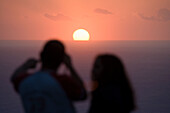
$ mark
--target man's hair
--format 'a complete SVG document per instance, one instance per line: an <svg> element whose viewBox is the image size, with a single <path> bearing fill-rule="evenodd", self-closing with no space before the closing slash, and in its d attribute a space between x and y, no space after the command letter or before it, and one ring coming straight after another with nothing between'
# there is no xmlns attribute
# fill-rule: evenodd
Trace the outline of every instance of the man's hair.
<svg viewBox="0 0 170 113"><path fill-rule="evenodd" d="M47 68L54 69L58 68L58 67L61 63L63 60L65 54L65 50L64 46L60 41L56 40L51 40L47 42L44 47L40 55L42 63L43 66Z"/></svg>

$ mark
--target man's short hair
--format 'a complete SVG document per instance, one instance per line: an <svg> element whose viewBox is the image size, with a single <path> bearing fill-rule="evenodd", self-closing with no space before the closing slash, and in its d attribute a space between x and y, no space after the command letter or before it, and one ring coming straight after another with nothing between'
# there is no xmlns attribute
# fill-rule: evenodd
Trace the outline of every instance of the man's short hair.
<svg viewBox="0 0 170 113"><path fill-rule="evenodd" d="M58 67L61 63L63 60L65 52L65 50L64 46L60 41L56 40L51 40L47 42L44 47L41 53L40 58L41 56L42 65L45 67L55 69L53 68L58 68Z"/></svg>

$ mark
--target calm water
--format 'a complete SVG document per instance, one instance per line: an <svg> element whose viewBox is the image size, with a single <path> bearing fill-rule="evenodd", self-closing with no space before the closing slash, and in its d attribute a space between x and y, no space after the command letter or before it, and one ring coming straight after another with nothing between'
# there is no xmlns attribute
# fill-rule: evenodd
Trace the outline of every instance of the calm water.
<svg viewBox="0 0 170 113"><path fill-rule="evenodd" d="M82 42L78 42L66 41L64 43L67 49L67 52L71 55L74 65L84 82L89 92L90 90L90 78L92 66L94 60L97 54L106 53L110 53L115 54L120 57L123 61L132 84L136 95L137 110L132 113L170 113L170 78L170 41L98 41ZM0 41L0 113L23 113L22 105L18 94L14 91L9 79L13 71L27 59L31 57L39 58L39 53L45 41ZM75 103L78 113L85 113L88 109L90 98L87 101ZM63 66L59 73L67 73Z"/></svg>

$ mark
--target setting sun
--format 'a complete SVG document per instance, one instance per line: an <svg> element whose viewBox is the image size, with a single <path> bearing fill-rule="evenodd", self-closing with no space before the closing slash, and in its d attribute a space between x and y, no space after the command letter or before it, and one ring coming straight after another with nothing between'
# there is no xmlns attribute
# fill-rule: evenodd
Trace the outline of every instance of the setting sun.
<svg viewBox="0 0 170 113"><path fill-rule="evenodd" d="M75 31L74 30L73 37L74 40L84 41L88 41L90 37L89 33L85 30L83 29L79 29Z"/></svg>

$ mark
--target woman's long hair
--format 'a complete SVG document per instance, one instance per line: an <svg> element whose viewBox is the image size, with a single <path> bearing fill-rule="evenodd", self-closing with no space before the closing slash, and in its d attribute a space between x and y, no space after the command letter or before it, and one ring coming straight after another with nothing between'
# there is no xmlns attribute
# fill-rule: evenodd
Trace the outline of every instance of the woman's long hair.
<svg viewBox="0 0 170 113"><path fill-rule="evenodd" d="M134 99L133 91L132 89L129 81L124 67L122 62L117 56L109 54L102 54L104 55L100 55L96 58L100 60L102 66L102 70L100 76L100 78L99 76L97 80L99 83L106 84L115 84L113 85L118 86L120 87L125 99L125 104L126 104L128 109L131 110L133 110L135 108Z"/></svg>

